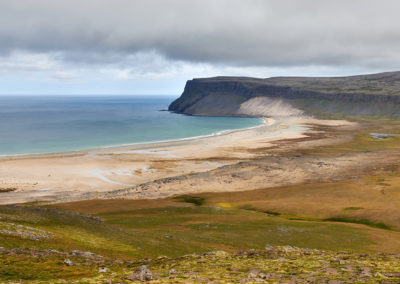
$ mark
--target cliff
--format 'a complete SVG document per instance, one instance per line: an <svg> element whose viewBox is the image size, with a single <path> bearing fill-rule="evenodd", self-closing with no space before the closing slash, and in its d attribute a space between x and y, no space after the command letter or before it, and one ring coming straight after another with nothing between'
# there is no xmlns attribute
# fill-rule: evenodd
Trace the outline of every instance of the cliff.
<svg viewBox="0 0 400 284"><path fill-rule="evenodd" d="M290 115L330 113L356 115L400 116L400 72L388 72L376 74L344 77L275 77L263 79L244 77L220 77L196 79L187 81L183 94L169 106L169 110L174 112L193 115L238 116L259 116Z"/></svg>

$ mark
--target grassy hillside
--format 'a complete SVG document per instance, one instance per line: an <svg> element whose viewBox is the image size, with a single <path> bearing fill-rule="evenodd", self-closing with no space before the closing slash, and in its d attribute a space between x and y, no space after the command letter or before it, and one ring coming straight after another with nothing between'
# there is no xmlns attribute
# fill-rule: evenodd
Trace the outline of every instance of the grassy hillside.
<svg viewBox="0 0 400 284"><path fill-rule="evenodd" d="M251 210L229 208L225 203L219 207L197 206L186 199L172 206L152 208L147 206L148 201L86 201L77 203L63 204L57 206L82 211L98 211L95 217L49 208L6 206L0 207L0 242L3 246L0 250L0 280L39 280L64 279L75 280L84 277L99 277L99 267L107 267L118 275L123 274L146 262L147 258L156 259L161 256L175 258L187 254L200 254L211 251L220 250L231 252L252 249L262 249L266 244L275 245L290 245L300 247L340 251L344 250L357 252L374 251L373 241L363 227L355 227L344 224L325 222L291 220ZM160 265L156 270L165 272L165 267L157 262L149 262L156 267ZM172 200L160 200L159 205L171 205ZM179 260L179 269L191 263ZM211 266L207 268L202 264L205 273L210 273ZM74 263L70 267L67 263L67 259ZM236 257L228 261L237 261ZM237 264L245 267L245 263Z"/></svg>
<svg viewBox="0 0 400 284"><path fill-rule="evenodd" d="M256 272L258 277L267 277L273 280L311 277L310 272L315 271L314 279L351 279L366 271L378 279L392 279L399 272L393 264L398 262L397 257L384 255L378 256L364 254L382 250L371 236L371 231L385 235L387 244L397 237L397 232L371 228L367 226L312 220L297 220L277 215L272 212L260 212L251 208L240 209L228 203L220 203L216 206L199 205L198 198L183 198L158 200L156 207L153 200L101 200L76 202L56 205L57 207L75 211L92 213L90 215L46 207L18 206L0 206L0 244L0 280L5 281L53 281L64 278L67 282L76 281L91 281L98 284L107 279L123 280L142 264L147 264L153 273L170 282L184 281L193 277L204 279L234 281L247 278L251 271ZM194 256L180 257L189 254L199 255L206 252L222 250L229 253L207 254L201 257ZM266 245L279 246L289 245L305 249L275 248L263 249ZM248 254L235 252L249 249L263 250ZM98 273L101 267L105 267L112 272ZM307 249L330 250L325 252ZM346 271L350 265L354 271Z"/></svg>

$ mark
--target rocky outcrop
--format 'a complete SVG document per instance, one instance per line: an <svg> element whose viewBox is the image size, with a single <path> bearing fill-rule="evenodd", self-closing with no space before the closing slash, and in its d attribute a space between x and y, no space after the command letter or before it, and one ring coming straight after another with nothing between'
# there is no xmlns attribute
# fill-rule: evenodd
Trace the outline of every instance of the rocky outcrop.
<svg viewBox="0 0 400 284"><path fill-rule="evenodd" d="M240 77L221 77L198 79L187 81L183 94L168 107L170 111L192 115L239 116L268 116L281 115L285 116L299 115L305 113L315 114L326 113L336 113L360 115L400 116L400 72L393 72L370 75L346 77L322 78L283 77L263 79Z"/></svg>

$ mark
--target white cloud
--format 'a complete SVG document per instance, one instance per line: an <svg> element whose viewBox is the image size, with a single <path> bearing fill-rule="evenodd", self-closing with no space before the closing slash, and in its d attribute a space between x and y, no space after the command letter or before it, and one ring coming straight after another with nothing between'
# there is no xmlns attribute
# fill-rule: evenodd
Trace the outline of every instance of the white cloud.
<svg viewBox="0 0 400 284"><path fill-rule="evenodd" d="M26 72L47 71L52 70L56 68L60 68L61 64L56 59L56 55L49 53L37 53L27 52L20 50L14 50L6 55L0 56L0 72L4 73L11 72Z"/></svg>

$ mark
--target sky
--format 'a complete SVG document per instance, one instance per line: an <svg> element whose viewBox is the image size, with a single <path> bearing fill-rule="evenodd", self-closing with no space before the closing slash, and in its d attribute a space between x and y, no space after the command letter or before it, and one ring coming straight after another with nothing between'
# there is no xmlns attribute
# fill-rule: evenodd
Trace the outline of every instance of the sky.
<svg viewBox="0 0 400 284"><path fill-rule="evenodd" d="M173 0L0 0L0 94L157 94L180 95L186 81L193 78L217 76L248 76L265 78L275 76L340 76L400 70L400 1L382 0Z"/></svg>

